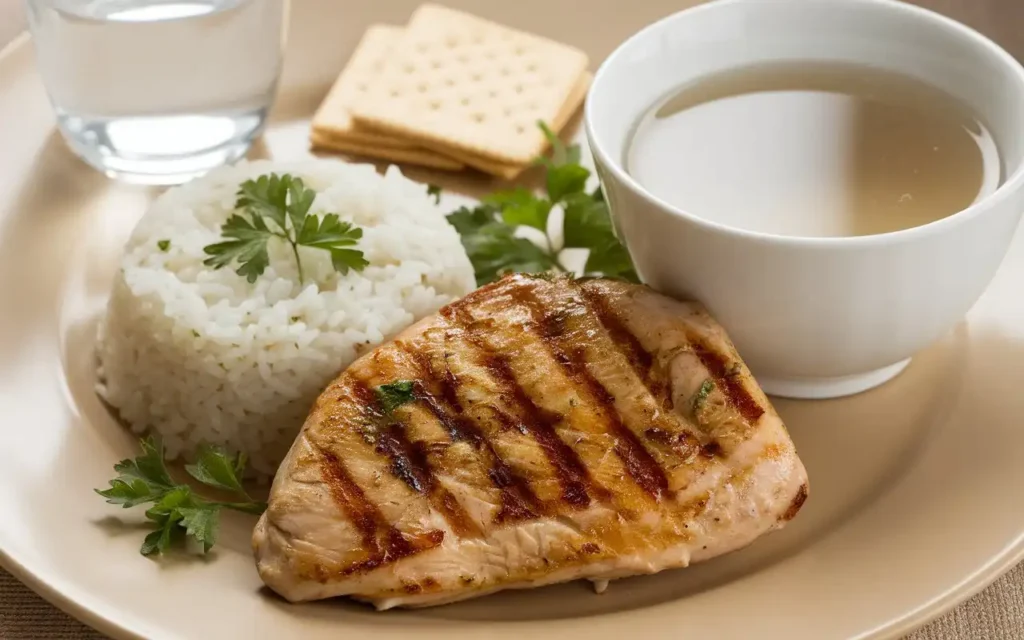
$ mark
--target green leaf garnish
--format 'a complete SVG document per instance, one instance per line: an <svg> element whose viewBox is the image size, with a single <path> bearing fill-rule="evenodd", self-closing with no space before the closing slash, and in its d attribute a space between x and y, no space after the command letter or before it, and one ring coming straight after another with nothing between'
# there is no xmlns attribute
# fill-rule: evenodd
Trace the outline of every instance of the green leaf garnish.
<svg viewBox="0 0 1024 640"><path fill-rule="evenodd" d="M204 252L209 255L203 264L219 269L237 260L239 264L236 273L247 278L248 282L253 283L264 271L269 264L269 258L267 250L267 240L276 234L269 230L261 218L253 216L252 221L235 213L222 225L221 232L223 237L229 240L204 247Z"/></svg>
<svg viewBox="0 0 1024 640"><path fill-rule="evenodd" d="M433 197L435 205L440 203L442 190L441 187L435 184L427 184L427 194Z"/></svg>
<svg viewBox="0 0 1024 640"><path fill-rule="evenodd" d="M177 531L177 525L181 518L177 513L174 518L169 518L164 522L160 524L158 529L152 532L146 536L140 549L140 553L145 556L149 556L163 553L168 550Z"/></svg>
<svg viewBox="0 0 1024 640"><path fill-rule="evenodd" d="M166 252L170 249L171 244L170 240L166 239L162 239L157 241L158 249L162 252Z"/></svg>
<svg viewBox="0 0 1024 640"><path fill-rule="evenodd" d="M491 205L500 211L502 220L513 227L523 225L538 229L546 233L547 227L547 221L552 205L551 201L536 198L529 190L520 187L511 191L497 192L483 199L484 203Z"/></svg>
<svg viewBox="0 0 1024 640"><path fill-rule="evenodd" d="M561 201L569 195L583 193L586 182L590 174L589 170L579 164L567 164L550 167L546 176L546 186L549 197L553 202Z"/></svg>
<svg viewBox="0 0 1024 640"><path fill-rule="evenodd" d="M336 214L327 214L321 219L314 217L307 217L299 233L298 244L329 251L334 269L344 275L350 270L360 271L370 264L364 259L362 251L346 248L356 245L357 241L362 238L362 230L348 222L342 222Z"/></svg>
<svg viewBox="0 0 1024 640"><path fill-rule="evenodd" d="M715 387L714 381L707 379L703 381L703 382L693 398L692 404L694 412L696 412L700 410L706 402L709 395Z"/></svg>
<svg viewBox="0 0 1024 640"><path fill-rule="evenodd" d="M390 414L399 407L416 399L415 393L414 382L409 380L399 380L394 382L376 387L375 391L378 402L385 414Z"/></svg>
<svg viewBox="0 0 1024 640"><path fill-rule="evenodd" d="M196 463L185 467L189 475L206 485L229 491L233 491L242 495L247 495L240 481L240 475L244 470L247 461L245 454L241 453L231 455L224 448L207 445L201 445L198 449L196 455Z"/></svg>
<svg viewBox="0 0 1024 640"><path fill-rule="evenodd" d="M134 459L126 459L114 465L114 470L119 473L119 478L123 480L140 480L146 483L153 489L157 489L172 486L172 481L163 461L163 449L159 442L150 438L141 441L142 454Z"/></svg>
<svg viewBox="0 0 1024 640"><path fill-rule="evenodd" d="M180 526L185 528L185 535L193 539L202 545L204 554L215 544L219 523L219 507L207 505L199 507L182 508L177 511L181 515Z"/></svg>
<svg viewBox="0 0 1024 640"><path fill-rule="evenodd" d="M498 212L493 206L484 204L472 209L464 207L448 215L448 220L460 233L462 243L474 267L477 283L481 285L494 281L506 273L517 272L543 272L560 268L552 252L535 244L527 239L514 236L515 227L498 220Z"/></svg>
<svg viewBox="0 0 1024 640"><path fill-rule="evenodd" d="M342 222L337 214L325 214L321 217L309 213L316 195L315 191L306 187L300 177L272 173L245 182L240 186L235 207L241 212L231 215L220 229L224 241L203 247L208 257L203 264L219 269L235 262L239 265L236 272L252 283L263 274L269 263L268 242L275 237L285 241L292 247L300 283L305 282L299 246L329 251L334 269L344 275L350 270L360 271L368 265L361 251L352 248L362 236L362 230L348 222Z"/></svg>
<svg viewBox="0 0 1024 640"><path fill-rule="evenodd" d="M546 197L537 195L522 187L490 194L475 208L463 207L449 214L448 221L457 229L474 269L478 285L489 283L510 272L539 273L548 272L565 273L569 271L561 261L562 250L569 248L588 248L588 257L582 275L612 277L634 282L639 280L628 252L615 236L608 208L600 188L588 194L585 189L591 172L580 164L579 145L566 145L541 121L540 126L551 146L550 156L538 158L536 162L546 168ZM557 204L564 212L564 247L555 247L547 230L549 214ZM531 227L544 233L546 242L539 245L528 239L516 236L516 229L521 226Z"/></svg>
<svg viewBox="0 0 1024 640"><path fill-rule="evenodd" d="M246 465L245 454L231 454L219 447L200 445L195 464L185 466L188 473L202 484L239 495L245 499L239 502L225 502L204 498L188 485L176 483L167 471L163 458L163 449L158 439L146 438L141 441L142 454L134 459L123 460L113 467L119 475L109 482L110 488L95 491L107 499L108 503L121 505L126 508L148 503L153 505L144 514L154 527L154 531L146 536L139 551L146 556L164 553L178 540L190 539L199 544L205 554L216 542L220 511L224 508L259 515L266 509L266 504L252 500L244 490L241 481Z"/></svg>

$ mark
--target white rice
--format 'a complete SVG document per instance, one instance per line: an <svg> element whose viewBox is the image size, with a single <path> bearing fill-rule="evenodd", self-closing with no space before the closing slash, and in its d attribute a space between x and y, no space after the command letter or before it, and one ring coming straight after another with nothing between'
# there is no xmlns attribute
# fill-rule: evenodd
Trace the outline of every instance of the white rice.
<svg viewBox="0 0 1024 640"><path fill-rule="evenodd" d="M223 168L159 196L135 229L127 245L99 337L100 394L135 431L159 433L170 457L187 456L199 442L218 444L246 453L258 475L273 474L319 392L353 360L414 322L475 288L473 272L458 236L421 185L404 178L395 167L382 177L370 166L323 160L291 164L260 161ZM326 250L300 249L306 284L300 286L292 249L281 240L270 243L270 266L253 285L234 272L235 264L218 270L203 265L205 246L220 241L220 226L233 211L237 189L244 180L272 172L296 174L318 193L311 212L334 212L365 230L357 247L371 264L365 270L341 276L333 268ZM163 239L171 242L165 252L157 245Z"/></svg>

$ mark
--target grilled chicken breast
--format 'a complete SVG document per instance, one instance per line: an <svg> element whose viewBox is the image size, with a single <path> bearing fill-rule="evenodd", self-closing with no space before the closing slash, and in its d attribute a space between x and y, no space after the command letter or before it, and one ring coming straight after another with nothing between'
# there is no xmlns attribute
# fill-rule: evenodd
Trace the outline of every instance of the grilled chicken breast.
<svg viewBox="0 0 1024 640"><path fill-rule="evenodd" d="M498 591L586 578L596 582L679 567L742 547L793 518L808 495L807 476L785 428L720 328L698 304L676 302L641 286L603 280L578 281L513 275L484 287L404 331L395 340L361 357L323 392L276 477L267 510L256 527L253 540L258 570L266 584L291 602L345 595L385 608L441 604ZM400 407L377 390L384 384L412 391Z"/></svg>

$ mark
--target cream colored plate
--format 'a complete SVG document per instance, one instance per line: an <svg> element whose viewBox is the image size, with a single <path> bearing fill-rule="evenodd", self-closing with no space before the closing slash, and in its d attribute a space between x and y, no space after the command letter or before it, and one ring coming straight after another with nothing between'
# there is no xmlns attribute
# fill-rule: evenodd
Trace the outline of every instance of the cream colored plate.
<svg viewBox="0 0 1024 640"><path fill-rule="evenodd" d="M434 610L380 613L343 601L297 606L286 604L262 588L249 551L250 517L228 518L219 545L207 561L174 557L158 564L136 553L143 534L130 514L105 504L91 489L105 485L114 462L134 453L134 441L108 415L93 394L92 339L121 243L156 191L110 183L70 155L54 130L51 112L36 72L30 42L22 40L0 57L0 385L0 560L4 566L64 609L113 636L160 638L445 638L514 638L571 633L590 638L618 638L633 634L701 638L869 638L898 636L980 589L1024 556L1024 511L1017 496L1024 483L1024 294L1024 238L1019 238L994 284L963 325L919 357L897 380L875 391L838 401L777 403L811 475L811 499L791 526L739 553L688 569L616 583L601 597L582 584L500 595ZM411 1L296 2L285 78L275 120L256 154L287 160L305 155L308 119L364 27L373 20L403 21L414 5ZM490 3L451 2L586 48L598 60L634 29L679 7L679 0L633 2L627 14L619 0L590 0L582 19L576 3L542 0Z"/></svg>

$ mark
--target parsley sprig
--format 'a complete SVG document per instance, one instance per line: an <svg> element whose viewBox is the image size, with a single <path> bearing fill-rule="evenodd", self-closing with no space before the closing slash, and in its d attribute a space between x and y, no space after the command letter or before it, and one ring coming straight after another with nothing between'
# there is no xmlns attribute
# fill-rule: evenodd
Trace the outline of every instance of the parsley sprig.
<svg viewBox="0 0 1024 640"><path fill-rule="evenodd" d="M391 414L395 409L416 399L415 384L412 380L397 380L394 382L378 386L375 390L378 403L386 414Z"/></svg>
<svg viewBox="0 0 1024 640"><path fill-rule="evenodd" d="M244 499L237 502L222 502L201 497L188 485L176 483L165 468L162 444L155 438L146 438L141 441L142 455L132 459L124 459L113 467L119 476L109 482L110 488L95 491L112 504L119 504L126 508L150 503L154 504L144 513L155 529L145 537L140 552L147 556L167 551L172 544L186 538L193 539L205 554L216 542L221 508L226 508L258 515L266 509L266 503L251 500L240 482L247 462L245 454L229 454L222 448L204 445L199 447L195 463L185 467L188 474L204 485L234 494Z"/></svg>
<svg viewBox="0 0 1024 640"><path fill-rule="evenodd" d="M285 241L291 246L295 258L300 285L304 280L303 268L299 250L301 246L329 251L334 269L344 275L351 269L359 272L369 264L359 250L351 249L362 236L362 229L341 220L337 214L332 213L321 216L309 213L316 195L314 190L306 187L301 178L273 173L241 183L235 207L241 212L231 215L221 228L224 241L203 247L209 257L203 263L218 269L237 261L239 265L236 272L253 284L269 264L268 241L275 237Z"/></svg>
<svg viewBox="0 0 1024 640"><path fill-rule="evenodd" d="M463 207L448 215L448 220L457 230L475 271L478 285L489 283L510 272L570 272L562 261L564 249L584 248L589 250L583 275L613 277L638 283L638 278L627 250L614 235L608 208L600 188L588 193L585 188L591 172L580 164L580 149L578 145L565 146L542 121L540 126L552 147L551 156L539 158L537 162L545 167L545 195L538 195L523 187L489 194L477 207ZM556 246L548 231L548 219L555 206L560 206L564 214L562 246ZM516 229L521 226L531 227L544 233L545 242L540 244L516 235Z"/></svg>

